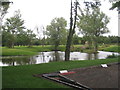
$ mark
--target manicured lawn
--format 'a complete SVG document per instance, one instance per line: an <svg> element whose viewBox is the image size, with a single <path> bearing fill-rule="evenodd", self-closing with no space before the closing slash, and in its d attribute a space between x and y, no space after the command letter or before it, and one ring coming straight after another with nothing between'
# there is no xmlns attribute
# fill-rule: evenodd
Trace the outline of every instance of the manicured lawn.
<svg viewBox="0 0 120 90"><path fill-rule="evenodd" d="M21 47L16 46L15 47L11 49L6 47L2 47L2 55L5 56L16 56L29 55L34 55L38 53L38 52L45 51L50 51L51 46L43 46L45 47L39 46L34 46L30 48L29 48L25 46L19 46Z"/></svg>
<svg viewBox="0 0 120 90"><path fill-rule="evenodd" d="M5 56L16 56L29 55L34 55L38 53L36 52L26 50L16 49L3 48L2 51L2 55Z"/></svg>
<svg viewBox="0 0 120 90"><path fill-rule="evenodd" d="M120 52L120 46L116 45L110 45L110 46L102 48L100 50L112 52Z"/></svg>
<svg viewBox="0 0 120 90"><path fill-rule="evenodd" d="M34 46L29 48L26 46L22 46L18 47L20 46L15 46L15 47L11 49L6 47L2 47L2 55L5 56L16 56L29 55L34 55L38 53L38 52L47 51L52 51L53 50L53 46L49 45L45 45L47 46ZM65 45L60 45L58 48L58 50L63 51L65 51ZM75 48L82 46L80 45L75 45ZM76 50L78 50L77 48ZM75 50L74 49L74 51L75 51Z"/></svg>
<svg viewBox="0 0 120 90"><path fill-rule="evenodd" d="M96 60L92 60L76 61L68 61L64 62L66 61L58 62L52 62L44 64L32 65L15 66L3 67L2 70L2 78L3 78L2 82L3 88L69 88L66 86L52 81L42 78L33 77L34 74L40 74L53 72L57 72L61 70L67 69L67 70L75 68L86 67L90 66L97 65L101 64L106 63L118 62L118 58L112 58L110 59Z"/></svg>
<svg viewBox="0 0 120 90"><path fill-rule="evenodd" d="M27 55L34 55L38 53L38 52L47 51L52 51L53 50L53 46L49 45L45 45L47 46L34 46L30 48L29 48L26 46L19 46L21 47L17 46L16 46L12 49L4 47L2 47L2 55L5 56L14 56L18 55L16 56ZM99 50L107 51L114 52L120 52L120 46L116 45L106 45L108 46L103 45L105 46L100 46ZM88 49L84 48L83 49L84 45L73 45L75 46L71 46L71 51L80 51L81 52L82 51L88 53L93 52L93 50ZM60 45L58 48L58 50L63 51L65 51L65 45Z"/></svg>

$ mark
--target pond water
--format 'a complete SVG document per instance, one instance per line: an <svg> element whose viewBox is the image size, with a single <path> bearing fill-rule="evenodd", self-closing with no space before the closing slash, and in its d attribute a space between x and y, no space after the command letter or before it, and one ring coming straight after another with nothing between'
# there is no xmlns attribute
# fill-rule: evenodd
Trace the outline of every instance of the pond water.
<svg viewBox="0 0 120 90"><path fill-rule="evenodd" d="M29 57L31 56L6 56L2 57L2 59L0 61L0 66L10 66L21 65L36 64L46 63L54 61L64 61L64 59L65 53L60 51L53 51L49 52L39 52L38 55L33 56ZM100 52L96 54L92 54L77 52L71 52L70 55L70 60L89 60L100 59L104 59L109 55L116 54L114 55L119 55L119 53L110 52L100 51L98 51Z"/></svg>

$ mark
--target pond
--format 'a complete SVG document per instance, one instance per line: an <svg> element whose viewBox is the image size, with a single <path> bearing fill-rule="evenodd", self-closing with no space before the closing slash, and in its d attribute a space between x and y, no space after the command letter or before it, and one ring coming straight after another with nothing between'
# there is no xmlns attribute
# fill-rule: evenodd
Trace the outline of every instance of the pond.
<svg viewBox="0 0 120 90"><path fill-rule="evenodd" d="M64 61L64 59L65 53L60 51L53 51L49 52L39 52L38 55L33 56L29 57L31 56L6 56L2 57L2 59L0 61L0 66L11 66L22 65L35 64L48 63L54 61ZM108 55L113 55L111 54L119 55L119 53L110 52L100 51L98 52L100 53L95 54L91 54L79 52L71 52L70 55L70 60L90 60L99 59L103 59L107 58Z"/></svg>

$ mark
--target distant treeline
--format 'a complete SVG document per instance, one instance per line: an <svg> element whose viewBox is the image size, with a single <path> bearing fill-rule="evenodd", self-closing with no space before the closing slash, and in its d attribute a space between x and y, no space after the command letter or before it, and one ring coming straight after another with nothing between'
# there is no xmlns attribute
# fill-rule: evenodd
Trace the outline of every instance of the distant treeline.
<svg viewBox="0 0 120 90"><path fill-rule="evenodd" d="M100 44L104 44L102 43L107 44L116 44L120 43L120 37L116 36L101 36L99 38L98 36L97 42ZM85 44L85 43L88 39L90 37L84 37L86 36L82 37L74 36L73 39L73 44Z"/></svg>
<svg viewBox="0 0 120 90"><path fill-rule="evenodd" d="M29 40L29 35L27 35L24 37L20 35L17 35L16 41L15 41L14 45L17 46L21 45L22 46L27 46L28 45L29 47L29 43L32 45L51 45L51 43L49 42L51 42L50 38L45 38L47 39L44 38L40 39L33 37L31 44L29 41L30 39ZM100 36L98 39L98 43L101 44L116 44L120 43L120 37L116 36ZM73 43L71 44L75 45L84 44L86 43L88 39L87 38L89 37L79 37L76 35L74 35L73 39ZM2 46L6 46L6 39L7 41L9 37L5 38L3 36L2 45ZM63 45L65 44L64 42Z"/></svg>
<svg viewBox="0 0 120 90"><path fill-rule="evenodd" d="M69 31L66 27L67 26L67 22L63 17L59 18L55 18L51 21L50 25L45 26L47 27L36 28L37 32L37 34L34 33L34 30L28 29L24 26L24 20L22 20L21 15L19 10L17 11L15 11L15 13L13 17L7 18L5 22L2 26L2 46L6 46L10 48L12 48L15 46L27 46L31 47L33 45L54 45L57 51L57 47L60 45L64 45L68 42L66 41L70 38L67 38ZM80 37L74 33L73 34L71 41L72 41L72 45L86 44L87 43L90 45L88 46L92 46L92 45L97 48L97 44L115 44L120 43L119 37L117 36L101 36L109 31L107 31L107 27L103 27L101 29L97 28L92 29L94 28L92 27L102 27L97 24L99 26L93 26L95 25L91 20L94 20L90 18L89 18L90 20L86 19L87 16L85 17L81 16L80 20L81 21L76 23L78 23L77 27L79 28L79 32L84 36L82 37ZM105 22L100 21L99 23L103 23L103 25L101 26L105 26L108 24ZM96 19L98 17L94 18L94 17L95 16L91 15L92 18ZM88 24L89 25L85 25L83 24L87 22ZM87 27L87 26L91 26L92 28ZM108 16L102 15L105 16L103 19ZM109 21L107 18L106 20L109 22ZM88 21L91 21L91 22L88 23ZM100 14L101 15L104 13ZM93 11L95 11L94 9ZM83 18L83 22L82 20ZM88 20L86 21L84 20ZM98 20L99 22L99 19Z"/></svg>

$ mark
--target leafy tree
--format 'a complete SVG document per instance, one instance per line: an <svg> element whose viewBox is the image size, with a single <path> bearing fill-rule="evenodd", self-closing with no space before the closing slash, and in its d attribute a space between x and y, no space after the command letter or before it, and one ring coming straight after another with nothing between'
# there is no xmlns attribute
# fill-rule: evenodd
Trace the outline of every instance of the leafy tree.
<svg viewBox="0 0 120 90"><path fill-rule="evenodd" d="M111 42L109 38L110 37L103 36L99 36L98 39L98 43L103 44L110 44Z"/></svg>
<svg viewBox="0 0 120 90"><path fill-rule="evenodd" d="M10 0L4 0L6 1L2 0L1 2L0 0L0 45L2 41L2 21L7 12L7 11L9 7L9 4L12 3L8 1Z"/></svg>
<svg viewBox="0 0 120 90"><path fill-rule="evenodd" d="M54 50L58 50L58 48L59 44L63 44L65 42L66 38L67 30L66 29L67 21L62 17L60 18L55 18L52 20L50 25L47 25L47 29L46 27L47 31L46 33L50 39L50 43L54 45L55 45Z"/></svg>
<svg viewBox="0 0 120 90"><path fill-rule="evenodd" d="M77 37L79 36L75 34L73 37L73 44L75 45L80 44L81 40L80 42L81 38L79 37Z"/></svg>
<svg viewBox="0 0 120 90"><path fill-rule="evenodd" d="M15 45L25 45L23 46L28 45L27 41L28 37L27 35L27 31L22 31L24 32L19 32L21 33L17 34L16 38L16 42Z"/></svg>
<svg viewBox="0 0 120 90"><path fill-rule="evenodd" d="M116 36L108 36L108 39L111 44L116 44L114 43L118 44L119 43L119 39L120 37Z"/></svg>
<svg viewBox="0 0 120 90"><path fill-rule="evenodd" d="M40 28L37 26L36 25L37 36L39 43L41 43L42 46L44 46L46 42L45 39L46 31L44 27L45 26L40 26Z"/></svg>
<svg viewBox="0 0 120 90"><path fill-rule="evenodd" d="M28 46L28 47L32 47L34 41L36 36L33 32L32 30L28 29L27 30L26 37L27 35L26 40L26 42Z"/></svg>
<svg viewBox="0 0 120 90"><path fill-rule="evenodd" d="M88 37L88 40L92 42L94 46L94 52L97 52L98 48L98 40L97 40L99 36L105 33L108 33L109 31L107 27L107 25L109 22L109 18L102 12L101 12L99 7L95 5L96 6L91 5L91 8L89 8L87 7L84 11L84 15L79 15L79 22L77 24L79 29L83 35Z"/></svg>
<svg viewBox="0 0 120 90"><path fill-rule="evenodd" d="M15 45L22 45L26 46L27 44L28 47L32 47L33 44L36 43L37 46L38 44L36 42L38 39L37 39L35 34L34 34L32 30L28 29L27 30L22 32L18 34L17 34L16 38L16 42Z"/></svg>
<svg viewBox="0 0 120 90"><path fill-rule="evenodd" d="M41 43L39 39L37 37L34 41L33 45L38 45L36 46L41 45Z"/></svg>
<svg viewBox="0 0 120 90"><path fill-rule="evenodd" d="M3 19L5 15L6 14L8 9L11 2L8 1L10 0L4 0L6 1L2 0L0 3L0 8L1 14L0 12L1 16L0 14L1 18L2 19Z"/></svg>
<svg viewBox="0 0 120 90"><path fill-rule="evenodd" d="M118 44L119 43L119 39L120 37L116 36L112 36L108 35L110 36L99 36L98 39L98 43L103 44Z"/></svg>
<svg viewBox="0 0 120 90"><path fill-rule="evenodd" d="M5 24L2 28L3 36L3 42L5 39L6 43L5 41L7 47L12 48L14 47L14 43L16 42L16 38L17 34L18 34L24 30L22 29L25 29L24 25L23 27L24 22L25 21L21 19L21 15L19 10L17 11L15 11L15 15L13 17L9 18L7 18Z"/></svg>
<svg viewBox="0 0 120 90"><path fill-rule="evenodd" d="M112 3L112 7L110 9L112 10L116 8L120 8L120 1L115 1Z"/></svg>

